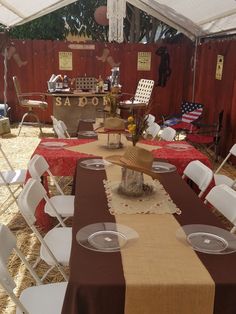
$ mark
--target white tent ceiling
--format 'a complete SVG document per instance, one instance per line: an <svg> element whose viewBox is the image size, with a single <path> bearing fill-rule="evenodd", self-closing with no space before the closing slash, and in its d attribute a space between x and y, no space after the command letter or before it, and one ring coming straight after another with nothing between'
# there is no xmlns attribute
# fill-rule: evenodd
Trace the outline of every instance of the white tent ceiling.
<svg viewBox="0 0 236 314"><path fill-rule="evenodd" d="M142 10L180 31L192 39L209 35L222 33L227 34L236 33L236 0L126 0L130 3Z"/></svg>
<svg viewBox="0 0 236 314"><path fill-rule="evenodd" d="M60 8L76 1L77 0L0 0L0 23L8 27L26 23L27 22L47 14Z"/></svg>
<svg viewBox="0 0 236 314"><path fill-rule="evenodd" d="M236 33L236 0L126 0L130 3L169 25L175 28L192 39L209 35L222 33L227 34ZM29 0L0 0L0 23L9 27L25 23L49 13L73 2L76 2L73 0L39 0L35 1Z"/></svg>

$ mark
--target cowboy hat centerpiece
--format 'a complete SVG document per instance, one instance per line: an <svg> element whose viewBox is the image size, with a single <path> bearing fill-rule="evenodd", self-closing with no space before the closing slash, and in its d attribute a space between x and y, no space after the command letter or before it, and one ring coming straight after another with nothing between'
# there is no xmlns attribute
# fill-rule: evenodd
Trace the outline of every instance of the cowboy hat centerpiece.
<svg viewBox="0 0 236 314"><path fill-rule="evenodd" d="M122 167L122 175L121 182L118 189L118 192L129 196L140 196L146 194L151 194L153 191L153 187L149 185L144 183L143 173L147 174L153 178L157 178L157 174L152 170L153 158L152 153L142 148L134 146L129 146L125 151L123 155L114 155L106 157L106 160L114 164L118 165Z"/></svg>
<svg viewBox="0 0 236 314"><path fill-rule="evenodd" d="M122 147L121 138L121 134L123 133L127 133L126 129L125 128L125 122L123 119L115 117L108 117L110 118L106 118L104 122L104 126L97 129L96 130L97 133L108 134L107 143L108 148L120 148Z"/></svg>

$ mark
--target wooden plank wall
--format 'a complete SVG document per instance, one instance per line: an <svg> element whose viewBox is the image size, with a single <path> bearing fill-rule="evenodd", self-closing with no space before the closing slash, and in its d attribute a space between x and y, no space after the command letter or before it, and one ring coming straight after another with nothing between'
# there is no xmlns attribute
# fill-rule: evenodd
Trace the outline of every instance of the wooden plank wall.
<svg viewBox="0 0 236 314"><path fill-rule="evenodd" d="M17 75L21 84L22 91L26 92L37 91L43 92L47 90L47 81L52 73L67 75L71 78L84 75L97 77L100 75L104 78L111 74L111 61L118 65L119 64L121 76L122 92L134 94L139 78L158 80L158 70L161 58L156 53L157 48L166 45L170 58L171 75L165 87L155 86L153 93L153 106L152 111L156 116L158 120L164 115L172 114L179 111L182 100L192 100L193 62L194 44L187 40L173 44L117 44L89 43L94 45L95 50L81 49L73 49L70 42L55 41L31 40L22 41L16 39L11 43L16 49L15 55L8 60L8 78L7 83L8 103L11 107L11 121L19 121L25 110L18 106L11 76ZM219 111L224 107L224 127L221 145L221 153L224 155L236 141L236 131L234 127L236 118L236 40L226 40L224 41L217 41L200 44L197 51L197 65L195 93L195 101L205 104L204 117L204 122L216 122ZM58 51L71 51L73 55L73 71L59 71ZM137 71L137 58L138 52L146 52L151 52L151 71ZM216 59L218 54L224 55L224 64L222 81L215 80ZM49 123L52 112L52 106L50 97L48 97L49 107L45 112L39 111L40 119ZM1 77L0 86L0 101L3 102L3 56L0 54L0 73ZM103 56L109 51L108 58L104 62L98 58ZM17 58L28 63L24 65L17 62Z"/></svg>

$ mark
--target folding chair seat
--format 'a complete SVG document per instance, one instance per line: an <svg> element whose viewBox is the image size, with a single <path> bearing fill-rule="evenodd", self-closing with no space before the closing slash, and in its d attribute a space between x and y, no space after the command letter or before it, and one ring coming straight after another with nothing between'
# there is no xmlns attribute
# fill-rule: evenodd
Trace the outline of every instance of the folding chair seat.
<svg viewBox="0 0 236 314"><path fill-rule="evenodd" d="M231 230L232 233L236 231L236 191L224 184L222 184L212 188L210 192L207 195L204 202L205 204L209 203L213 206L231 222L234 226Z"/></svg>
<svg viewBox="0 0 236 314"><path fill-rule="evenodd" d="M21 188L22 188L26 178L27 169L20 169L14 170L14 169L2 148L0 143L0 150L10 170L8 170L0 171L0 187L4 187L5 186L8 190L10 195L4 201L1 205L0 208L0 213L4 212L16 201L17 197L17 191ZM11 189L14 188L16 189Z"/></svg>
<svg viewBox="0 0 236 314"><path fill-rule="evenodd" d="M0 254L0 283L8 295L9 295L16 306L16 314L40 314L45 313L56 314L61 313L64 298L67 286L67 282L48 284L44 285L34 270L28 262L23 254L19 249L16 244L16 239L12 232L9 230L7 226L0 224L0 245L1 249ZM8 262L10 255L14 252L20 258L22 262L28 270L36 282L37 286L29 287L23 290L19 298L16 295L13 290L16 286L14 279L10 275L8 271Z"/></svg>
<svg viewBox="0 0 236 314"><path fill-rule="evenodd" d="M220 171L227 161L231 156L231 155L236 156L236 144L234 144L230 150L228 154L217 169L214 174L214 178L215 182L216 185L225 184L233 188L236 183L236 179L234 179L234 180L225 175L221 174L219 174Z"/></svg>
<svg viewBox="0 0 236 314"><path fill-rule="evenodd" d="M46 199L46 204L44 209L46 213L55 218L57 212L57 216L65 218L64 221L69 217L74 216L74 202L75 196L71 195L64 195L62 190L55 178L50 171L49 166L47 162L43 156L36 154L31 159L28 164L28 169L31 176L33 178L40 182L42 176L46 174L50 176L57 189L60 194ZM54 208L53 210L52 205Z"/></svg>
<svg viewBox="0 0 236 314"><path fill-rule="evenodd" d="M20 134L23 124L28 124L37 125L39 128L41 133L42 133L41 124L38 116L35 110L35 109L44 110L48 107L48 103L44 101L45 99L45 95L41 93L38 92L24 93L21 92L21 88L17 77L13 75L13 81L18 101L20 106L24 108L27 108L28 110L23 116L21 121L19 125L19 130L18 135ZM31 116L35 118L37 122L25 122L25 118L28 116ZM27 99L32 97L34 98L41 98L41 100L37 100Z"/></svg>
<svg viewBox="0 0 236 314"><path fill-rule="evenodd" d="M194 160L189 163L184 170L182 178L185 179L186 177L196 184L200 192L198 195L200 198L206 190L210 184L213 178L213 171L201 162L198 160Z"/></svg>
<svg viewBox="0 0 236 314"><path fill-rule="evenodd" d="M218 122L212 125L206 124L198 124L199 127L197 131L189 134L187 134L186 139L188 141L192 144L196 146L198 146L203 149L207 146L210 150L213 146L215 155L215 160L218 160L219 150L220 134L222 127L223 115L224 111L223 110L219 113L218 118Z"/></svg>
<svg viewBox="0 0 236 314"><path fill-rule="evenodd" d="M50 271L56 266L66 281L67 277L62 266L68 266L69 262L71 248L72 236L72 229L64 226L64 224L58 216L55 209L52 204L50 204L52 208L55 212L56 216L63 227L56 227L52 229L43 237L38 230L35 225L36 221L35 215L36 209L40 202L45 199L50 203L50 201L47 197L46 191L41 184L41 183L34 179L30 178L25 185L18 199L18 205L21 213L27 223L38 239L41 244L40 253L40 258L46 262L50 267L43 277L44 279Z"/></svg>
<svg viewBox="0 0 236 314"><path fill-rule="evenodd" d="M176 130L175 130L171 127L168 127L164 128L160 134L160 139L162 140L169 141L173 141L175 138L176 134Z"/></svg>

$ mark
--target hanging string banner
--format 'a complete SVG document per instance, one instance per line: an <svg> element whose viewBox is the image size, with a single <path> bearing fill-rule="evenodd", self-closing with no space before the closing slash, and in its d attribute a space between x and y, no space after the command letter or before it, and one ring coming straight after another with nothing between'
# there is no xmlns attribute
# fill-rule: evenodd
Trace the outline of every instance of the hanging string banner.
<svg viewBox="0 0 236 314"><path fill-rule="evenodd" d="M108 0L107 3L107 16L109 20L109 42L115 41L119 43L123 42L123 37L124 39L123 32L123 21L126 16L126 0Z"/></svg>

